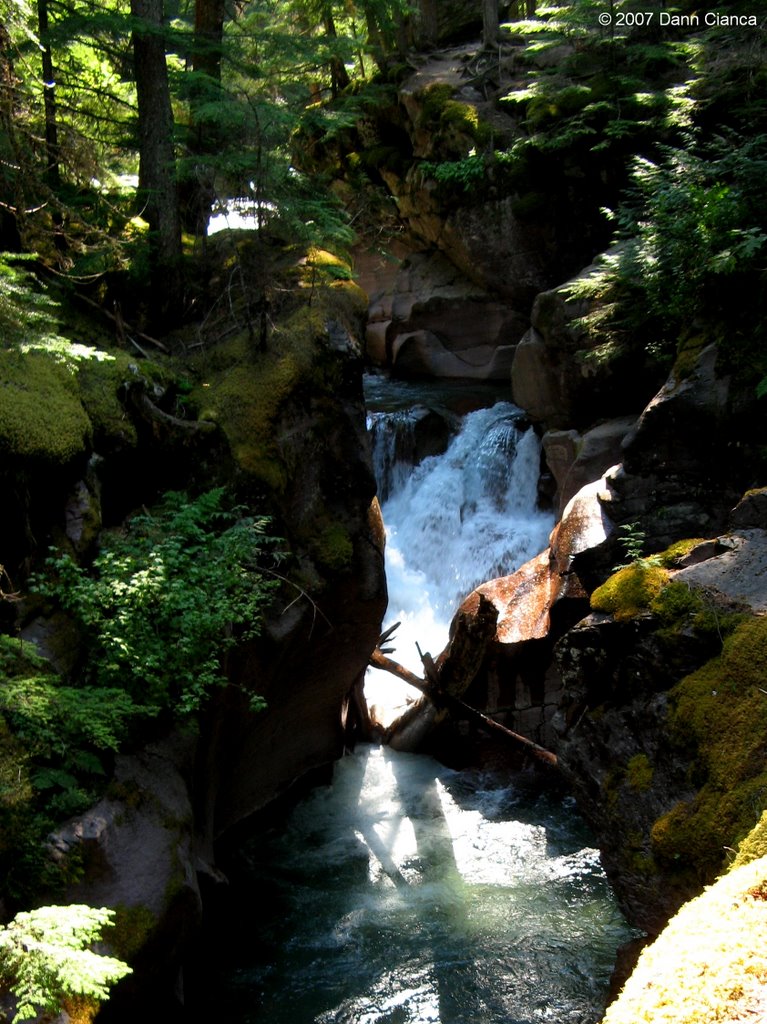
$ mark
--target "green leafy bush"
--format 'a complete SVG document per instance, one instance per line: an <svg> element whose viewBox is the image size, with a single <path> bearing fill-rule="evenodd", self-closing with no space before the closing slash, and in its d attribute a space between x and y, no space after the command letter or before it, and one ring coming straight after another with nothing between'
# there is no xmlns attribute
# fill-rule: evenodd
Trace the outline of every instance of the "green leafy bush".
<svg viewBox="0 0 767 1024"><path fill-rule="evenodd" d="M6 983L17 1002L12 1024L33 1019L43 1012L60 1013L69 997L80 997L98 1003L106 999L112 985L131 972L131 968L121 960L93 952L89 947L100 938L102 930L111 922L114 915L111 910L80 905L42 907L32 911L20 913L7 926L0 926L0 981Z"/></svg>
<svg viewBox="0 0 767 1024"><path fill-rule="evenodd" d="M226 507L224 489L215 489L191 501L185 493L168 493L156 513L134 516L125 530L109 535L89 572L76 564L68 554L58 554L48 562L54 577L36 582L36 590L55 598L81 628L86 643L85 679L95 686L123 690L140 707L154 713L168 709L183 715L197 710L213 688L226 682L223 660L236 641L257 636L264 607L275 583L261 572L258 562L270 540L265 534L267 519L241 518L242 509ZM264 703L254 694L250 701L256 709Z"/></svg>
<svg viewBox="0 0 767 1024"><path fill-rule="evenodd" d="M660 159L637 158L634 165L632 187L616 217L616 245L604 260L601 271L573 287L571 296L596 300L593 309L580 323L595 337L618 338L628 335L655 355L672 360L695 324L706 323L709 336L716 336L716 324L725 324L723 351L731 366L753 378L755 387L765 374L764 355L756 341L765 322L759 280L767 246L767 223L764 213L767 202L767 136L761 135L748 139L732 134L705 147L696 147L693 137L685 147L665 148Z"/></svg>

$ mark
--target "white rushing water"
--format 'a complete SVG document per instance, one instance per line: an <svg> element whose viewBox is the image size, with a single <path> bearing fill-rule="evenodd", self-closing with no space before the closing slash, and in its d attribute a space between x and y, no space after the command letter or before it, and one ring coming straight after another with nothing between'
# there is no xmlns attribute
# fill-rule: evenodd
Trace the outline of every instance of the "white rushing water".
<svg viewBox="0 0 767 1024"><path fill-rule="evenodd" d="M501 779L481 772L453 772L426 756L399 753L385 748L362 747L336 765L332 784L313 791L269 842L254 843L250 851L252 883L260 901L253 927L239 934L226 985L216 993L219 1020L279 1024L592 1024L599 1019L616 949L629 933L612 899L597 856L567 797L537 788L531 776Z"/></svg>
<svg viewBox="0 0 767 1024"><path fill-rule="evenodd" d="M536 775L450 770L429 757L364 745L335 765L331 784L313 790L286 819L241 850L228 915L221 925L211 960L221 965L213 981L207 976L198 1018L238 1024L595 1024L601 1017L616 949L630 937L572 799ZM383 507L388 536L389 621L401 620L396 657L420 670L415 641L436 655L447 638L447 625L459 601L481 580L512 571L545 546L552 522L535 508L539 453L535 435L521 424L519 411L505 402L467 415L445 453L411 466L415 426L408 409L373 425L377 461L387 499ZM387 676L381 684L390 689L396 681Z"/></svg>
<svg viewBox="0 0 767 1024"><path fill-rule="evenodd" d="M386 496L382 509L387 538L386 559L389 602L385 626L401 622L395 638L395 659L420 675L422 668L416 645L436 656L447 644L449 623L460 603L480 582L511 573L546 547L554 517L537 509L537 487L540 469L540 445L532 428L522 425L521 411L506 401L467 414L444 454L427 458L414 467L403 459L401 438L412 428L406 412L371 413L370 420L375 466L381 491ZM404 701L416 694L388 674L371 670L366 685L366 698L384 724L396 716Z"/></svg>

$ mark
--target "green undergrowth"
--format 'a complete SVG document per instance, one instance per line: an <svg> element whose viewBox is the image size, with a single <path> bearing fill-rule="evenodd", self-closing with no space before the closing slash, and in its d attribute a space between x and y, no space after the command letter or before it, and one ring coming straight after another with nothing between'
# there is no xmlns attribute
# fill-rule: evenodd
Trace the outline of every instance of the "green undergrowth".
<svg viewBox="0 0 767 1024"><path fill-rule="evenodd" d="M31 585L42 600L65 613L82 657L66 678L54 671L29 643L0 635L0 873L3 897L15 902L42 890L56 890L80 870L75 861L55 865L44 856L44 837L61 821L86 809L107 786L115 752L140 741L145 732L176 721L194 722L193 716L227 680L226 659L233 646L256 637L277 580L272 568L280 558L275 541L267 535L267 519L250 517L221 488L195 496L171 492L151 511L134 517L121 529L102 535L99 554L88 568L77 565L69 555L55 552ZM253 712L265 705L257 693L247 694Z"/></svg>

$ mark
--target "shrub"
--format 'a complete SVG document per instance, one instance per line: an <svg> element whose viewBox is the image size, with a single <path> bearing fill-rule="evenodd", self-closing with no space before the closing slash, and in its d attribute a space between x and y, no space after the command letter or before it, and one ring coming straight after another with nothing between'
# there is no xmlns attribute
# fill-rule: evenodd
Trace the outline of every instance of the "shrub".
<svg viewBox="0 0 767 1024"><path fill-rule="evenodd" d="M110 986L132 971L127 964L112 957L97 954L87 947L99 939L103 928L112 921L113 913L105 908L98 909L81 905L42 907L29 912L19 913L7 926L0 926L0 979L6 983L17 1002L13 1023L34 1019L42 1012L59 1013L68 997L81 997L97 1003L106 1000Z"/></svg>
<svg viewBox="0 0 767 1024"><path fill-rule="evenodd" d="M36 581L36 590L56 599L78 624L86 641L85 680L95 686L124 690L138 707L154 713L167 709L183 715L197 710L213 688L226 682L223 659L237 640L257 636L264 607L275 583L262 573L257 562L271 539L265 535L267 519L241 518L241 508L226 509L224 489L216 489L191 500L184 493L169 493L155 513L134 516L125 530L108 536L89 573L66 554L57 554L48 562L54 578ZM254 694L250 701L256 709L264 703Z"/></svg>

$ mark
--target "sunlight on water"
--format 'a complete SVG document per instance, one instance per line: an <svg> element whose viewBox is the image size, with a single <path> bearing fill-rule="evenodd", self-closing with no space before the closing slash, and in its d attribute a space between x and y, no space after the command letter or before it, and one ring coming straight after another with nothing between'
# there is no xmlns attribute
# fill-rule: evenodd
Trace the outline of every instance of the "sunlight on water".
<svg viewBox="0 0 767 1024"><path fill-rule="evenodd" d="M531 776L500 780L482 772L456 773L423 756L366 747L337 764L332 785L314 791L292 814L285 829L252 853L253 884L272 905L255 934L261 959L240 948L244 965L231 976L225 997L228 1021L279 1024L523 1024L546 1021L562 1024L594 1024L599 1018L615 950L629 933L613 902L598 861L568 798L537 790Z"/></svg>

